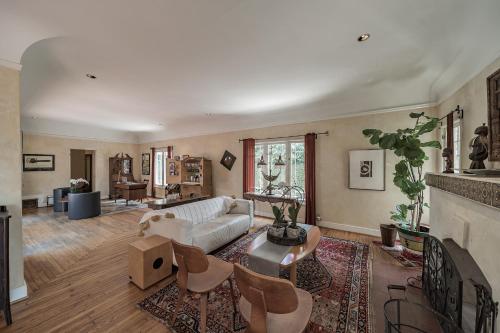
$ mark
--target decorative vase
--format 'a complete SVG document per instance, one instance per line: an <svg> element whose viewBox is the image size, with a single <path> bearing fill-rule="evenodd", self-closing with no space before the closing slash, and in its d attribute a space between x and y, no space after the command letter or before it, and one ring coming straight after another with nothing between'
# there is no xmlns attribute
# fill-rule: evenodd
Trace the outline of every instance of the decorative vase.
<svg viewBox="0 0 500 333"><path fill-rule="evenodd" d="M423 246L424 240L429 234L429 228L422 226L420 227L420 231L415 231L409 230L398 225L396 226L399 236L401 244L407 249L415 252L422 253L423 251Z"/></svg>
<svg viewBox="0 0 500 333"><path fill-rule="evenodd" d="M285 229L285 227L277 226L272 226L269 228L269 232L272 236L277 237L283 237Z"/></svg>
<svg viewBox="0 0 500 333"><path fill-rule="evenodd" d="M394 247L396 236L397 230L395 225L393 224L380 224L380 229L382 241L383 245L390 247Z"/></svg>
<svg viewBox="0 0 500 333"><path fill-rule="evenodd" d="M286 232L287 230L287 237L291 239L297 239L300 234L300 229L296 227L295 228L291 227L287 227Z"/></svg>

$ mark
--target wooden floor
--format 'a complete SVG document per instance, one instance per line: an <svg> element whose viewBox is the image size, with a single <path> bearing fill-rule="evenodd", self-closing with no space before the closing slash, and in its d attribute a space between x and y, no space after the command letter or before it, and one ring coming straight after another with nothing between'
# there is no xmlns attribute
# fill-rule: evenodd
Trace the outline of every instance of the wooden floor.
<svg viewBox="0 0 500 333"><path fill-rule="evenodd" d="M69 221L62 213L54 214L51 209L38 209L25 214L23 218L23 229L25 264L25 278L29 288L29 298L13 305L13 326L0 328L0 332L169 332L164 326L136 308L136 303L169 283L170 279L163 281L143 292L129 282L127 271L127 245L137 239L137 222L147 209L139 209L85 220ZM373 280L370 298L375 312L375 332L383 332L383 303L389 298L385 287L390 283L405 283L407 276L417 275L418 271L405 268L396 263L390 256L372 246L373 266ZM329 236L360 241L370 244L375 238L358 234L327 229L322 229L322 233ZM259 223L265 223L266 219L259 219Z"/></svg>

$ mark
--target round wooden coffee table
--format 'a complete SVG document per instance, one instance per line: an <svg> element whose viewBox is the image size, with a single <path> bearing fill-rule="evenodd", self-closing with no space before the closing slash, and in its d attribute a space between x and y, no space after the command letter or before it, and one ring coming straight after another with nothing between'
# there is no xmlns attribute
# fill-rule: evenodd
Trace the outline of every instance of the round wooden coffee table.
<svg viewBox="0 0 500 333"><path fill-rule="evenodd" d="M316 259L315 251L320 241L321 235L320 230L317 226L313 226L308 230L306 243L299 245L295 246L291 246L289 251L280 263L280 267L286 268L290 268L290 280L296 287L297 279L297 263L312 253L315 259ZM252 241L248 248L247 252L251 252L261 246L263 243L268 242L266 232L264 232Z"/></svg>

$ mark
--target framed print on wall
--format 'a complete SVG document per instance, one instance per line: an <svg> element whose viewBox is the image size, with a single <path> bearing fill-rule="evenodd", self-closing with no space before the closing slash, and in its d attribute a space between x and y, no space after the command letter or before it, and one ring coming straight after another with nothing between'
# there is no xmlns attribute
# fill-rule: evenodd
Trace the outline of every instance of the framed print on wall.
<svg viewBox="0 0 500 333"><path fill-rule="evenodd" d="M225 151L222 158L220 162L226 169L231 170L235 162L236 158L233 154L226 150Z"/></svg>
<svg viewBox="0 0 500 333"><path fill-rule="evenodd" d="M55 171L55 155L39 154L23 154L23 171Z"/></svg>
<svg viewBox="0 0 500 333"><path fill-rule="evenodd" d="M150 153L143 153L142 156L142 175L150 175Z"/></svg>
<svg viewBox="0 0 500 333"><path fill-rule="evenodd" d="M381 149L366 149L364 150L355 150L349 151L349 183L348 187L351 189L358 189L384 191L385 189L385 150Z"/></svg>

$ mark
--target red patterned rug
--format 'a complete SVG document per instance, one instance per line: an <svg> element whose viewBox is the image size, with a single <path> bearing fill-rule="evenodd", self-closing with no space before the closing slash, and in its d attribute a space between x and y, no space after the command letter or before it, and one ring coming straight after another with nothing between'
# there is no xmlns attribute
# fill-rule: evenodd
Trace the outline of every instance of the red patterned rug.
<svg viewBox="0 0 500 333"><path fill-rule="evenodd" d="M385 246L382 242L378 241L373 241L374 244L390 255L398 261L402 265L406 267L422 267L423 263L423 258L422 254L420 254L406 250L400 243L399 241L396 241L394 247Z"/></svg>
<svg viewBox="0 0 500 333"><path fill-rule="evenodd" d="M370 279L369 246L363 243L326 237L322 237L317 250L317 260L313 260L312 256L305 259L298 264L298 287L307 290L313 294L314 300L314 306L311 318L313 332L371 332L371 311L369 307L369 289ZM181 333L187 332L191 333L199 332L199 298L191 294L185 298L184 305L172 328L170 322L176 303L178 292L177 284L174 282L140 302L138 306L162 322L174 332ZM242 332L246 325L239 313L233 313L228 282L209 295L207 331L213 333ZM215 256L230 262L240 262L244 265L247 261L246 250L250 242L267 229L264 227L256 232L243 237L216 253ZM280 275L284 278L288 277L288 271L282 271Z"/></svg>

